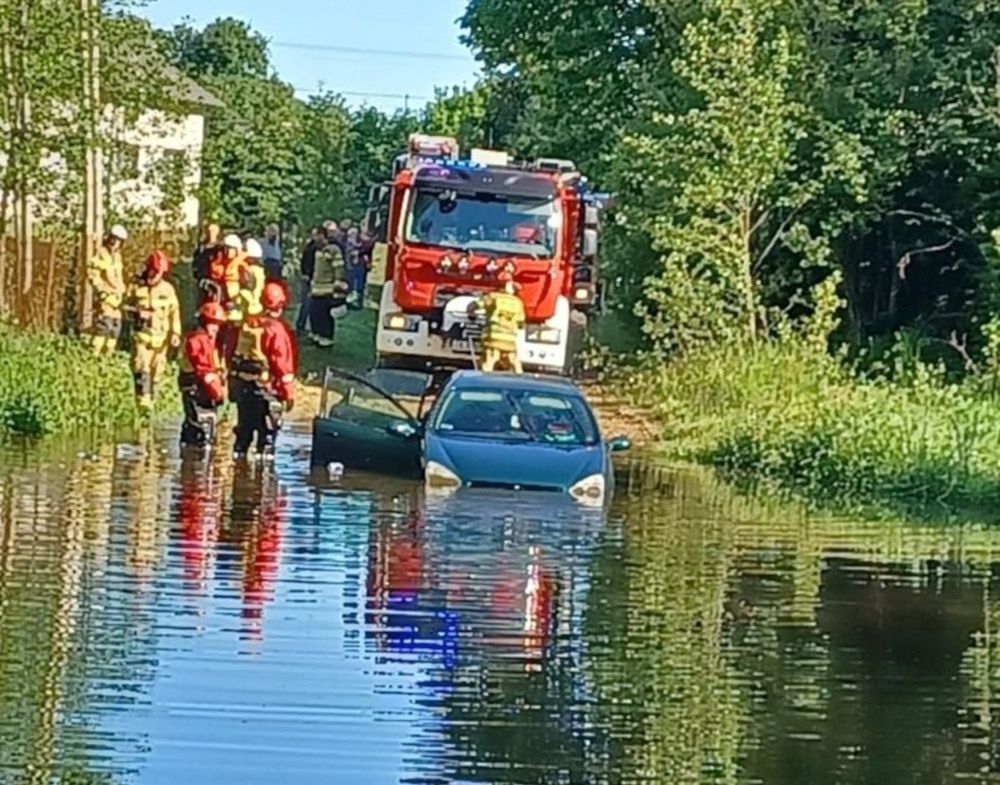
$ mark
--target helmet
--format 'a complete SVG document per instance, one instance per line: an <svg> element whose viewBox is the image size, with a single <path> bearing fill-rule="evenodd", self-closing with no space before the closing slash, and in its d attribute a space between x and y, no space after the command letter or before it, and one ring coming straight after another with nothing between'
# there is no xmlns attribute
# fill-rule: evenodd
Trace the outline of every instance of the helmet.
<svg viewBox="0 0 1000 785"><path fill-rule="evenodd" d="M261 298L261 303L265 310L272 311L281 310L285 308L288 303L288 294L284 285L274 281L265 284Z"/></svg>
<svg viewBox="0 0 1000 785"><path fill-rule="evenodd" d="M115 224L109 229L108 235L123 242L128 239L128 234L126 229L119 224Z"/></svg>
<svg viewBox="0 0 1000 785"><path fill-rule="evenodd" d="M239 250L243 250L243 243L238 235L231 233L225 236L223 240L223 246L228 249Z"/></svg>
<svg viewBox="0 0 1000 785"><path fill-rule="evenodd" d="M156 249L147 259L145 265L146 273L150 275L166 275L170 269L171 261L167 255L162 251Z"/></svg>
<svg viewBox="0 0 1000 785"><path fill-rule="evenodd" d="M245 247L245 251L248 257L254 260L263 260L263 250L259 242L256 239L250 238L246 240Z"/></svg>
<svg viewBox="0 0 1000 785"><path fill-rule="evenodd" d="M214 301L210 301L202 305L198 311L198 316L201 321L206 323L209 322L223 324L227 323L227 315L225 310L222 305Z"/></svg>

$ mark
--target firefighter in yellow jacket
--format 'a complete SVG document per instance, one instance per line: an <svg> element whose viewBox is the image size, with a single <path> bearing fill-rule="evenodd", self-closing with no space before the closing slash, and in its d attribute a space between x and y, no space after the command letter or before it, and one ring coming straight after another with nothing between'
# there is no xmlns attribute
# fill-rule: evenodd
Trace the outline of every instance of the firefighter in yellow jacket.
<svg viewBox="0 0 1000 785"><path fill-rule="evenodd" d="M90 333L91 345L97 355L110 355L115 351L122 327L122 306L126 291L121 253L122 246L128 236L124 227L116 225L110 229L101 247L88 264L87 275L93 294L93 321Z"/></svg>
<svg viewBox="0 0 1000 785"><path fill-rule="evenodd" d="M169 349L179 347L181 340L181 325L179 304L174 286L164 279L170 268L170 260L162 251L155 251L148 258L143 272L130 288L126 300L126 308L133 320L132 368L138 405L142 411L149 412L152 408L156 389L164 373Z"/></svg>
<svg viewBox="0 0 1000 785"><path fill-rule="evenodd" d="M246 263L241 271L240 288L238 299L245 316L259 316L263 311L261 299L266 280L266 273L263 257L263 250L259 242L252 238L248 238L245 243L245 251Z"/></svg>
<svg viewBox="0 0 1000 785"><path fill-rule="evenodd" d="M318 242L310 292L310 320L313 332L312 337L314 343L319 347L328 348L333 346L335 337L337 314L346 310L346 303L350 288L346 280L346 256L344 248L339 239L321 237Z"/></svg>
<svg viewBox="0 0 1000 785"><path fill-rule="evenodd" d="M525 327L526 317L523 303L517 293L512 273L504 272L499 277L504 286L501 291L488 293L476 304L476 313L486 321L482 339L482 356L480 362L481 371L492 372L501 364L518 374L524 373L517 351L517 339L519 331Z"/></svg>

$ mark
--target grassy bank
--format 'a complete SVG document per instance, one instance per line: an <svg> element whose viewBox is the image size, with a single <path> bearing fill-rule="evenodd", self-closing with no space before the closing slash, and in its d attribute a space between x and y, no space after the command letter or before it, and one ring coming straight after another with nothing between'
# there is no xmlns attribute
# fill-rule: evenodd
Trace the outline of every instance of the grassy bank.
<svg viewBox="0 0 1000 785"><path fill-rule="evenodd" d="M763 483L813 499L831 501L851 507L874 506L952 510L988 510L1000 503L1000 402L975 381L950 384L939 370L917 364L903 381L861 377L837 360L791 340L742 351L723 347L707 349L664 366L638 371L632 380L639 401L651 407L662 428L662 446L672 457L710 464L740 479Z"/></svg>
<svg viewBox="0 0 1000 785"><path fill-rule="evenodd" d="M113 428L133 423L136 415L128 357L121 352L110 358L97 358L77 340L60 336L18 333L0 325L0 434L45 435L99 428ZM157 407L164 411L180 409L172 368L166 377Z"/></svg>

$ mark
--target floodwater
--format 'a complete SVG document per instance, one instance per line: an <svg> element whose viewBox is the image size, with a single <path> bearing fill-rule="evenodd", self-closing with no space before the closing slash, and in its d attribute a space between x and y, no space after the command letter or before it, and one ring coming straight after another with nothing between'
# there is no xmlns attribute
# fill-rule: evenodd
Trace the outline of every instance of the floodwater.
<svg viewBox="0 0 1000 785"><path fill-rule="evenodd" d="M608 515L514 495L425 500L419 487L382 478L348 476L338 483L309 479L306 434L287 435L274 469L234 469L227 461L181 462L169 432L92 453L9 446L0 458L0 783L181 783L741 783L792 784L1000 782L1000 649L1000 530L826 520L740 498L702 475L632 470Z"/></svg>

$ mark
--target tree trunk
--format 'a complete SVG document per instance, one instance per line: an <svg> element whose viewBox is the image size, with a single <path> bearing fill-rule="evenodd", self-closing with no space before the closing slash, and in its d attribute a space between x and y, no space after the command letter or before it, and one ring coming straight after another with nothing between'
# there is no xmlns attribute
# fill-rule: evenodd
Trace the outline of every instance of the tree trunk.
<svg viewBox="0 0 1000 785"><path fill-rule="evenodd" d="M83 194L84 220L78 273L79 323L82 330L88 328L92 324L93 294L87 280L87 264L97 251L101 240L102 226L101 213L102 193L100 160L97 153L98 135L98 120L100 109L99 68L99 50L97 29L99 9L98 0L80 0L82 29L81 51L83 62L83 106L85 149L84 190Z"/></svg>
<svg viewBox="0 0 1000 785"><path fill-rule="evenodd" d="M753 273L752 241L753 219L752 210L748 208L741 213L741 222L742 256L741 260L744 283L744 296L749 340L752 345L756 343L758 338L758 310L755 284Z"/></svg>

